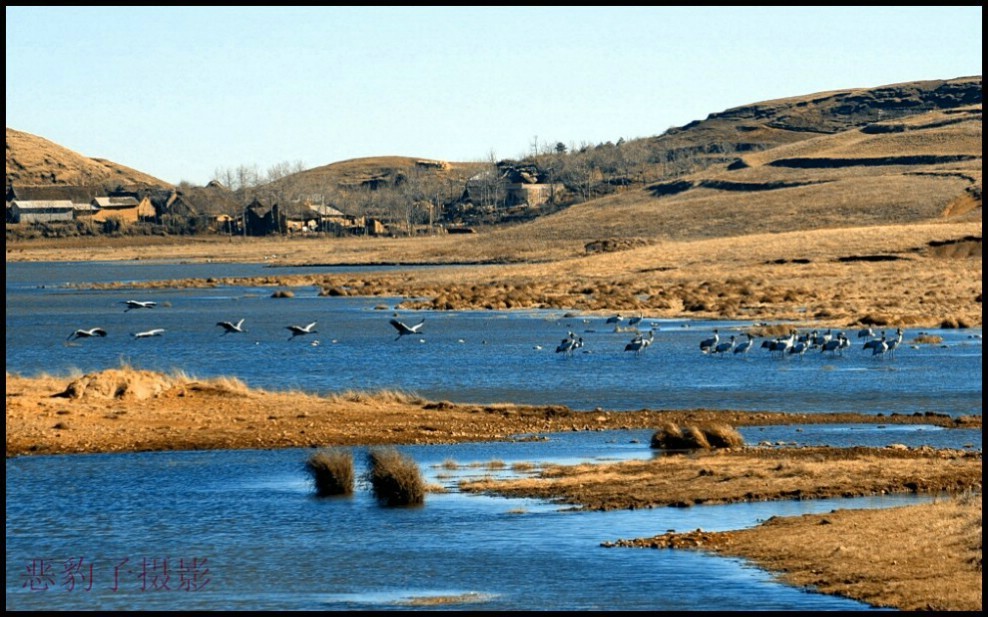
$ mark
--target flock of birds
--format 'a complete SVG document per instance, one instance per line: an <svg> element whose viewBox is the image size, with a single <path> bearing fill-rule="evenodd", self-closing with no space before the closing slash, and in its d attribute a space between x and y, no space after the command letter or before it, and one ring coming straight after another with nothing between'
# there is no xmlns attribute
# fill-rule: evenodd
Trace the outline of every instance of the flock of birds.
<svg viewBox="0 0 988 617"><path fill-rule="evenodd" d="M852 347L851 341L843 331L835 332L831 329L821 332L817 330L801 333L793 328L787 335L764 340L760 347L781 357L794 356L801 357L810 351L819 350L820 353L829 353L833 355L842 355L845 350ZM705 354L721 355L728 354L744 354L750 351L754 345L754 337L749 333L745 333L746 340L738 340L737 335L732 335L726 340L721 340L718 329L714 329L713 336L702 340L699 345L700 351ZM866 339L862 346L863 350L870 350L873 356L892 357L903 341L904 331L898 327L895 336L889 337L883 330L877 336L871 328L865 328L857 331L857 337Z"/></svg>
<svg viewBox="0 0 988 617"><path fill-rule="evenodd" d="M801 357L812 350L839 356L852 347L852 342L845 332L828 329L824 331L815 330L801 333L792 328L786 335L762 340L760 347L780 357L796 356ZM710 337L702 339L699 343L701 353L714 356L741 355L746 354L754 348L756 337L750 333L739 335L732 334L726 339L721 338L719 330L715 328ZM904 334L902 328L897 328L894 335L888 335L884 330L876 334L872 328L862 328L856 332L859 339L865 339L862 348L874 356L893 357L902 343ZM653 343L655 328L644 333L638 332L624 347L624 351L643 354ZM570 331L556 347L556 353L571 354L584 346L584 339ZM607 318L606 324L621 324L622 318L618 315ZM641 316L628 319L628 325L636 327L642 320Z"/></svg>
<svg viewBox="0 0 988 617"><path fill-rule="evenodd" d="M417 323L409 325L393 317L389 322L398 332L397 340L406 335L420 334L424 326L424 318ZM107 331L100 327L77 329L67 337L67 341L97 337L101 338L107 336ZM319 333L316 329L317 322L313 321L305 325L290 325L285 327L290 333L289 341L298 337ZM215 326L222 328L222 335L247 333L247 329L244 326L245 318L237 321L218 321ZM124 312L128 312L135 309L154 309L158 304L153 301L126 300ZM130 333L134 339L157 337L164 335L166 331L163 327Z"/></svg>
<svg viewBox="0 0 988 617"><path fill-rule="evenodd" d="M801 357L810 351L840 355L853 345L845 332L828 329L823 332L817 330L801 333L792 328L786 335L761 341L761 348L781 357L796 356ZM699 348L702 354L718 356L746 354L755 346L755 337L748 332L741 337L732 333L727 339L722 339L718 329L714 329L711 336L700 341ZM892 357L902 343L904 334L902 328L897 328L894 335L890 336L883 330L877 334L870 328L863 328L857 332L857 338L865 339L862 348L875 356ZM624 347L624 351L642 355L655 340L655 327L643 333L637 329L644 319L641 315L628 319L628 326L635 330L635 335ZM584 338L570 330L556 347L555 352L569 355L584 347ZM397 332L396 341L405 336L421 334L425 322L424 318L414 324L408 324L393 317L388 322ZM291 333L288 340L318 333L317 322L313 321L305 325L290 325L285 328ZM237 321L219 321L215 325L223 330L222 335L246 333L245 318ZM99 326L87 329L78 329L69 335L68 340L107 336L107 331ZM125 312L137 309L154 309L158 304L153 301L126 300ZM138 339L162 336L166 332L163 327L131 333L133 338ZM620 324L622 319L619 315L607 318L606 324Z"/></svg>

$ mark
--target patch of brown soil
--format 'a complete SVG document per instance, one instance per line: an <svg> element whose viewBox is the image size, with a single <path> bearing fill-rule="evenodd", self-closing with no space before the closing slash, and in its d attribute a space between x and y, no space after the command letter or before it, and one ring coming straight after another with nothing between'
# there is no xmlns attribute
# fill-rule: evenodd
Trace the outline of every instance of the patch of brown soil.
<svg viewBox="0 0 988 617"><path fill-rule="evenodd" d="M395 391L355 393L324 397L292 392L273 392L249 389L235 379L200 380L185 375L169 376L124 368L69 378L47 376L28 378L6 374L6 453L8 457L27 454L84 453L156 450L315 447L346 445L403 444L511 440L548 432L626 429L655 429L665 424L704 425L723 422L733 426L828 423L932 424L942 426L980 426L981 416L957 418L936 414L873 416L858 414L797 414L711 410L575 411L560 405L528 406L510 404L476 405L428 401Z"/></svg>
<svg viewBox="0 0 988 617"><path fill-rule="evenodd" d="M875 510L837 510L824 514L810 514L794 517L773 517L757 527L735 531L711 532L700 529L681 533L669 532L652 537L606 542L602 546L666 549L703 550L749 560L790 584L818 592L852 598L879 607L889 607L907 611L982 611L982 506L980 493L921 505Z"/></svg>

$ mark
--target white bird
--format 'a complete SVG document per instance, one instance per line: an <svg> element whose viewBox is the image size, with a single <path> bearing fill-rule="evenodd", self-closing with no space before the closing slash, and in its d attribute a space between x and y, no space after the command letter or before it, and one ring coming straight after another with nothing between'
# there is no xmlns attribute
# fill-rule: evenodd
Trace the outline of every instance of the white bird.
<svg viewBox="0 0 988 617"><path fill-rule="evenodd" d="M289 340L293 339L294 337L299 336L316 333L315 327L317 322L311 322L305 326L293 325L287 326L286 329L290 330L292 334Z"/></svg>
<svg viewBox="0 0 988 617"><path fill-rule="evenodd" d="M717 329L713 329L713 337L708 338L701 341L699 346L702 353L709 353L714 350L719 341L719 333Z"/></svg>
<svg viewBox="0 0 988 617"><path fill-rule="evenodd" d="M68 336L66 340L71 340L79 338L102 337L108 336L105 330L98 327L88 329L78 329Z"/></svg>
<svg viewBox="0 0 988 617"><path fill-rule="evenodd" d="M651 344L654 339L654 332L650 330L647 335L639 335L633 338L624 348L625 351L633 351L637 354L641 353Z"/></svg>
<svg viewBox="0 0 988 617"><path fill-rule="evenodd" d="M165 330L160 328L139 332L133 333L133 336L135 339L140 338L144 338L155 337L160 336L164 334Z"/></svg>
<svg viewBox="0 0 988 617"><path fill-rule="evenodd" d="M397 340L406 335L417 334L422 328L424 324L424 317L419 323L412 325L408 325L394 318L393 318L388 322L398 331L398 335L395 340Z"/></svg>
<svg viewBox="0 0 988 617"><path fill-rule="evenodd" d="M235 323L228 321L219 321L216 325L225 329L223 334L236 333L242 333L247 331L242 327L245 319L241 319Z"/></svg>
<svg viewBox="0 0 988 617"><path fill-rule="evenodd" d="M125 312L134 309L138 309L142 308L147 309L154 308L157 306L157 302L153 301L146 301L128 300L123 302L127 305Z"/></svg>

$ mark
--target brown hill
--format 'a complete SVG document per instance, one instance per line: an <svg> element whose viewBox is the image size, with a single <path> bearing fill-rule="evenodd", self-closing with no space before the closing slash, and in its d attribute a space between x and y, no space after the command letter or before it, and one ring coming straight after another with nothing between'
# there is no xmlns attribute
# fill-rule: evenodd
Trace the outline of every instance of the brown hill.
<svg viewBox="0 0 988 617"><path fill-rule="evenodd" d="M972 76L952 79L918 81L867 88L856 88L803 95L750 104L710 114L706 119L668 130L660 136L647 138L650 146L665 151L667 159L675 160L687 156L705 155L716 161L731 162L731 154L759 151L820 136L932 111L982 104L982 76Z"/></svg>
<svg viewBox="0 0 988 617"><path fill-rule="evenodd" d="M147 174L105 159L87 157L43 138L6 127L6 184L39 185L130 186L151 186L170 187L171 184Z"/></svg>
<svg viewBox="0 0 988 617"><path fill-rule="evenodd" d="M359 193L363 189L376 189L384 187L394 187L417 178L427 178L431 181L437 180L455 195L459 195L465 180L484 167L484 163L451 162L402 156L380 156L349 159L294 173L251 190L251 194L267 201L285 203L309 200L319 202L328 201L342 204L353 199L352 193ZM340 198L340 191L351 191L351 198Z"/></svg>
<svg viewBox="0 0 988 617"><path fill-rule="evenodd" d="M790 231L923 222L980 220L982 193L982 111L981 104L952 110L929 112L832 134L816 135L809 139L740 156L735 164L711 166L703 171L571 207L564 211L538 220L527 226L499 232L528 238L555 239L584 243L603 238L639 238L646 241L702 239Z"/></svg>

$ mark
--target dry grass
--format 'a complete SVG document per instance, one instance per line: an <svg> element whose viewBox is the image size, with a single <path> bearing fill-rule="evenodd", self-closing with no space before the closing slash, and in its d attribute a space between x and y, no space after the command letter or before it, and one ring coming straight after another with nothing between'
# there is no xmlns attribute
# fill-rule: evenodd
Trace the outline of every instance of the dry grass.
<svg viewBox="0 0 988 617"><path fill-rule="evenodd" d="M8 128L6 130L7 161L6 166L6 183L39 184L49 180L41 175L41 170L52 172L52 161L58 161L57 178L60 183L66 184L105 183L109 184L167 186L171 184L144 173L104 159L91 158L70 150L41 137Z"/></svg>
<svg viewBox="0 0 988 617"><path fill-rule="evenodd" d="M711 504L798 498L805 499L900 493L960 493L981 488L981 453L900 448L755 448L699 450L642 461L566 466L548 465L535 477L527 478L463 480L460 490L556 500L584 509L602 510L677 505Z"/></svg>
<svg viewBox="0 0 988 617"><path fill-rule="evenodd" d="M389 506L410 506L423 504L426 491L425 484L415 461L392 447L375 447L368 452L369 472L369 479L374 493L378 500Z"/></svg>
<svg viewBox="0 0 988 617"><path fill-rule="evenodd" d="M651 447L671 451L708 450L719 448L735 448L744 446L744 440L741 434L734 428L728 425L720 423L713 423L701 425L689 425L684 427L671 423L667 423L654 433L651 439Z"/></svg>
<svg viewBox="0 0 988 617"><path fill-rule="evenodd" d="M305 465L306 469L314 480L317 495L324 496L351 495L354 489L355 481L353 458L352 453L348 450L331 448L319 451L310 456Z"/></svg>
<svg viewBox="0 0 988 617"><path fill-rule="evenodd" d="M328 398L332 400L343 402L378 405L399 404L404 405L416 405L424 403L423 399L416 394L402 390L389 390L365 391L348 390L340 393L329 394Z"/></svg>

